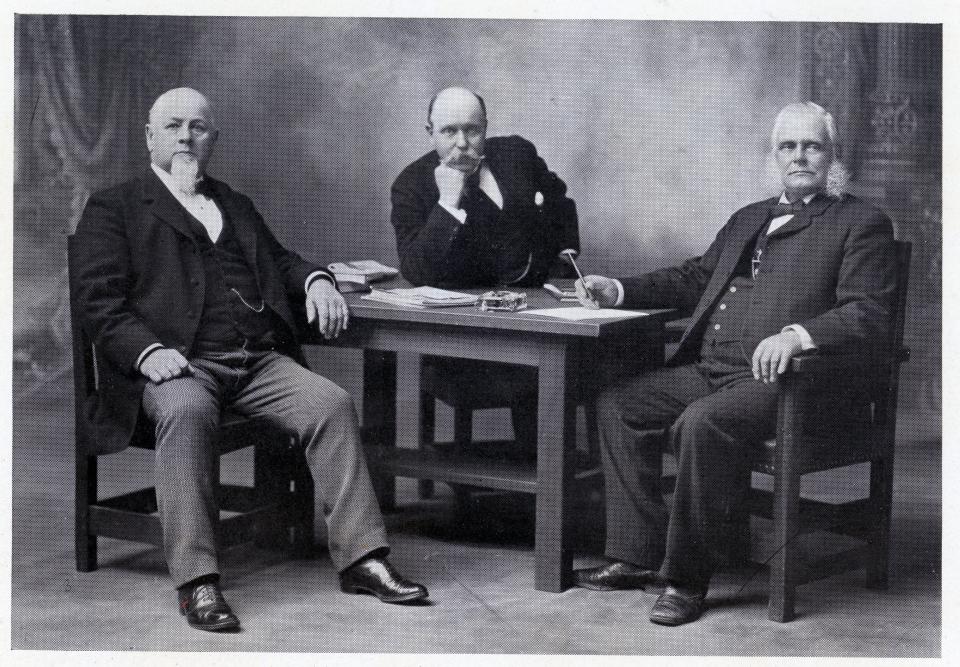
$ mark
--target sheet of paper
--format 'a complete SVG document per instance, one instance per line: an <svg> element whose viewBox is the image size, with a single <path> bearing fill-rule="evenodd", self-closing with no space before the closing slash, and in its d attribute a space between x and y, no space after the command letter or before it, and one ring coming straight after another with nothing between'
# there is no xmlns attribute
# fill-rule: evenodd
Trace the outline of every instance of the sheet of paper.
<svg viewBox="0 0 960 667"><path fill-rule="evenodd" d="M477 299L473 295L436 288L428 286L423 286L414 288L397 288L388 291L399 295L441 300L452 299Z"/></svg>
<svg viewBox="0 0 960 667"><path fill-rule="evenodd" d="M594 310L580 306L578 307L529 310L523 311L527 314L542 315L574 321L610 318L623 319L649 315L645 312L616 309L604 309Z"/></svg>

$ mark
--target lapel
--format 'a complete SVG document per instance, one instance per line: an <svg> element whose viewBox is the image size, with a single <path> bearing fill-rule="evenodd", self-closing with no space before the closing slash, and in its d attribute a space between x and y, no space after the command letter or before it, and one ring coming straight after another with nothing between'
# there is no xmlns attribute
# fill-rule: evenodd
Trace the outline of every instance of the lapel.
<svg viewBox="0 0 960 667"><path fill-rule="evenodd" d="M742 222L730 230L729 250L725 249L722 253L709 285L709 299L701 299L701 306L712 302L732 277L743 253L755 240L767 225L769 221L769 205L751 207L744 215ZM771 199L766 204L771 204L776 201Z"/></svg>
<svg viewBox="0 0 960 667"><path fill-rule="evenodd" d="M739 223L730 229L730 237L722 253L718 264L704 293L701 297L691 318L691 325L684 334L682 343L701 325L707 312L711 309L733 275L740 258L748 245L752 243L769 221L769 207L777 201L773 198L760 205L749 208L743 215Z"/></svg>
<svg viewBox="0 0 960 667"><path fill-rule="evenodd" d="M196 241L195 236L185 216L184 209L149 166L143 182L143 190L142 201L154 216L172 227L192 241Z"/></svg>
<svg viewBox="0 0 960 667"><path fill-rule="evenodd" d="M223 210L224 216L229 218L229 223L233 228L234 236L241 248L250 266L259 278L259 268L257 262L257 231L253 220L239 204L239 199L226 184L207 176L205 178L217 202Z"/></svg>
<svg viewBox="0 0 960 667"><path fill-rule="evenodd" d="M492 146L488 144L486 163L499 189L503 202L503 210L515 207L516 192L514 186L518 184L516 175L511 173L510 168L512 162L503 151L498 150L497 142L493 142Z"/></svg>
<svg viewBox="0 0 960 667"><path fill-rule="evenodd" d="M486 163L500 191L503 201L503 208L507 209L508 194L504 186L504 184L508 179L503 176L503 165L501 160L499 151L487 151L489 155Z"/></svg>

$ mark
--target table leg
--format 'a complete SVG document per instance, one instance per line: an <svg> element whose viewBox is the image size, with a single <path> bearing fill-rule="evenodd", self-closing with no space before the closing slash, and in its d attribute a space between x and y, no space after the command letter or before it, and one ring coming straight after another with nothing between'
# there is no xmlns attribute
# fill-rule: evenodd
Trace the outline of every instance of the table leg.
<svg viewBox="0 0 960 667"><path fill-rule="evenodd" d="M535 589L560 593L572 583L571 512L571 485L573 480L576 425L575 375L572 354L565 342L544 344L539 366L538 427L536 525L535 558Z"/></svg>
<svg viewBox="0 0 960 667"><path fill-rule="evenodd" d="M396 447L396 353L364 350L363 386L363 403L362 420L364 437L367 442L379 447ZM395 509L395 489L394 476L384 473L379 466L373 465L370 470L373 486L381 507L385 512Z"/></svg>

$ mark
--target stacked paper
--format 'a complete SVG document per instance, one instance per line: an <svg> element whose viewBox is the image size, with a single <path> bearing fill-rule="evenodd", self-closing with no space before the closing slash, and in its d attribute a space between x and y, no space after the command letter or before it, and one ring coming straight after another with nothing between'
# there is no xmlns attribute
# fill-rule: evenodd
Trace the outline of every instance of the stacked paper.
<svg viewBox="0 0 960 667"><path fill-rule="evenodd" d="M477 299L475 295L460 293L426 286L414 288L398 288L387 290L374 289L368 294L360 297L367 300L378 301L413 308L464 306L474 305Z"/></svg>

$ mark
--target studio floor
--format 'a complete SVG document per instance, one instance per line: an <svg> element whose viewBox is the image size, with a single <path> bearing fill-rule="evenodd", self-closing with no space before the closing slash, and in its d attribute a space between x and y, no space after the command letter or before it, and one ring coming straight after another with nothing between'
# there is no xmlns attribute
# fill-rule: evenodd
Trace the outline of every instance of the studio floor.
<svg viewBox="0 0 960 667"><path fill-rule="evenodd" d="M718 574L708 596L708 610L700 621L680 628L662 628L646 620L655 596L641 591L602 593L574 588L558 595L533 590L533 502L516 496L483 496L467 518L453 512L450 492L441 484L434 500L417 500L415 482L401 479L398 489L399 511L386 516L393 546L392 560L404 574L429 586L431 604L412 607L384 605L369 597L340 593L335 572L324 550L307 559L245 545L226 551L222 562L224 593L244 625L238 634L217 634L191 630L178 614L161 552L148 546L106 539L100 541L100 568L92 573L77 573L73 558L72 405L50 387L14 401L12 615L12 648L35 650L238 651L317 652L818 656L933 657L940 655L941 617L941 480L939 427L901 414L896 467L891 584L888 591L866 590L862 570L801 587L798 597L798 619L785 625L767 621L765 571L733 570ZM101 468L101 493L126 487L151 474L148 453L132 452L109 456ZM602 506L584 497L578 518L578 567L597 563L602 552ZM826 480L812 480L812 491L821 494L848 492L862 484L863 471L853 470ZM243 476L250 462L237 452L224 461L224 476ZM756 551L763 552L763 522L755 522ZM810 549L824 546L813 539Z"/></svg>

